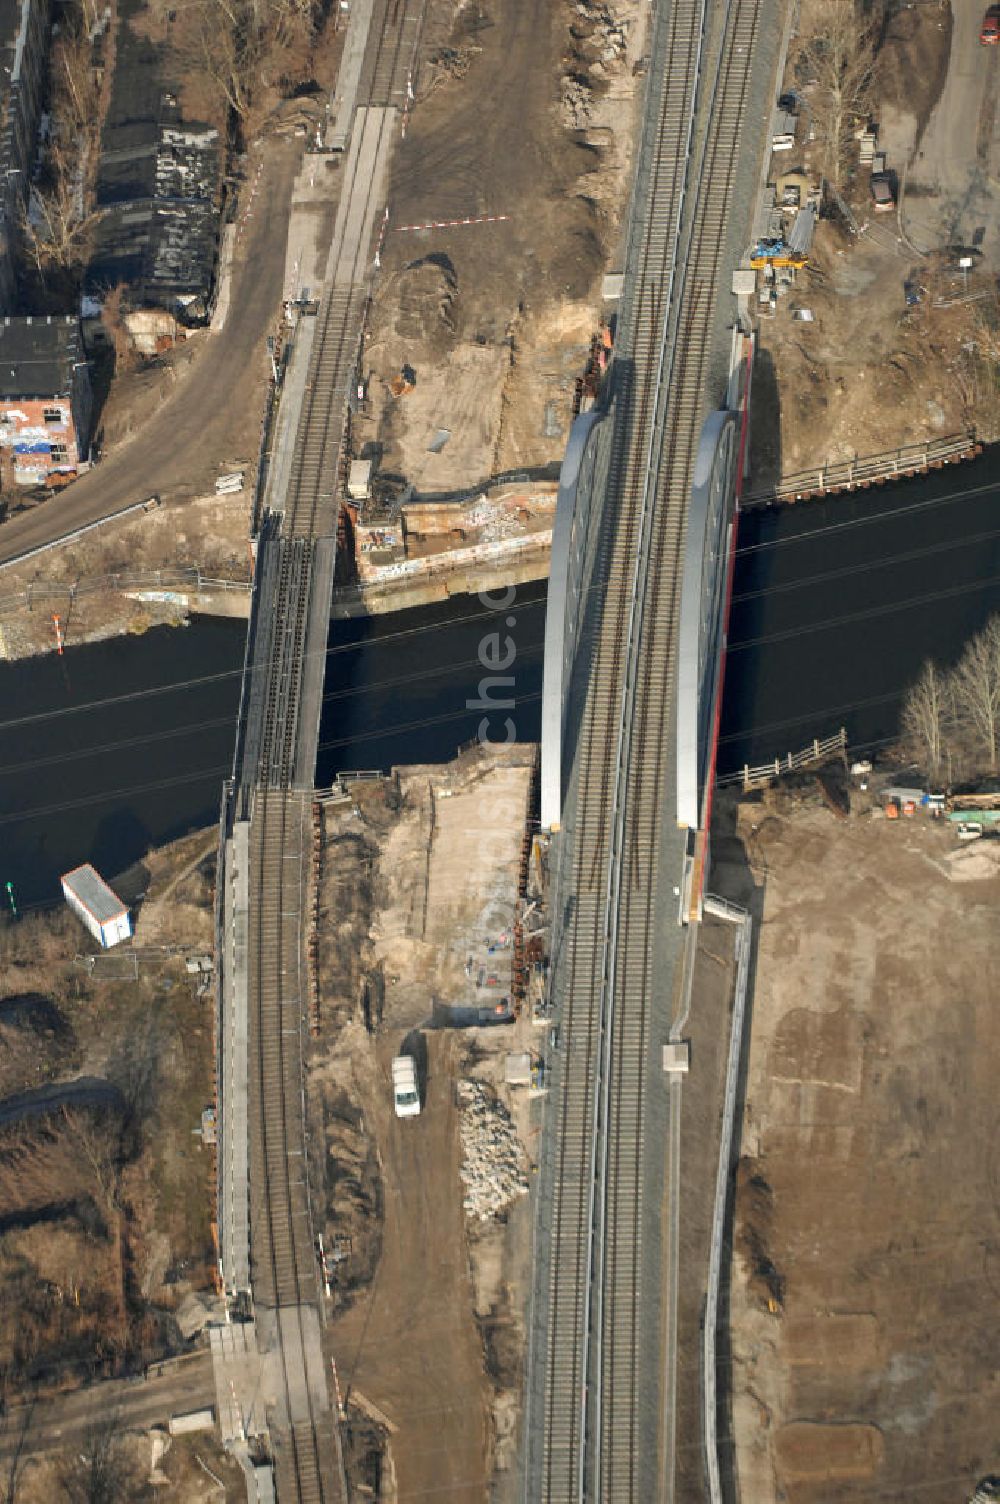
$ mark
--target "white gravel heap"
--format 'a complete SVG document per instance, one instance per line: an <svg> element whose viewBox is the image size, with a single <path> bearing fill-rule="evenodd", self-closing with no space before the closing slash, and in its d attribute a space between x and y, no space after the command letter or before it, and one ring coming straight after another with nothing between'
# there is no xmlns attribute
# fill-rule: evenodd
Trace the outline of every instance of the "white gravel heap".
<svg viewBox="0 0 1000 1504"><path fill-rule="evenodd" d="M519 1197L529 1190L524 1168L524 1154L509 1113L504 1105L497 1100L491 1088L483 1083L469 1079L458 1082L458 1101L461 1109L460 1130L463 1158L461 1177L468 1190L462 1202L467 1215L485 1221L500 1214Z"/></svg>
<svg viewBox="0 0 1000 1504"><path fill-rule="evenodd" d="M466 519L469 526L480 531L482 541L497 541L513 535L522 530L517 518L504 508L491 501L488 496L482 494L466 512Z"/></svg>

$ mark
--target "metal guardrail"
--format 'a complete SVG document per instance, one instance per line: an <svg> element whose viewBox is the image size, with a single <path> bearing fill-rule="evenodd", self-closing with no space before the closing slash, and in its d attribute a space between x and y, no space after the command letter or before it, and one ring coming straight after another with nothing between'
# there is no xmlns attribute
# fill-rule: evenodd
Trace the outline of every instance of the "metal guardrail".
<svg viewBox="0 0 1000 1504"><path fill-rule="evenodd" d="M827 464L779 478L774 484L746 494L741 502L744 509L755 508L862 489L898 478L908 477L976 457L983 451L974 431L910 445L873 455Z"/></svg>
<svg viewBox="0 0 1000 1504"><path fill-rule="evenodd" d="M707 895L704 904L704 912L739 926L735 941L734 953L737 969L726 1078L720 1146L713 1212L702 1353L703 1413L703 1434L710 1504L722 1504L718 1443L717 1408L717 1334L723 1239L729 1190L739 1071L743 1048L744 1023L754 922L748 912L728 901Z"/></svg>
<svg viewBox="0 0 1000 1504"><path fill-rule="evenodd" d="M0 570L14 567L58 547L63 544L74 541L110 523L144 512L147 503L139 501L128 505L75 529L69 531L38 546L27 549L0 562Z"/></svg>
<svg viewBox="0 0 1000 1504"><path fill-rule="evenodd" d="M132 590L152 588L193 590L198 593L225 592L248 593L251 585L245 580L221 579L203 575L198 567L117 572L66 583L31 583L21 591L0 597L0 616L25 609L32 610L36 604L42 606L54 601L74 601L79 598L103 592L123 593Z"/></svg>
<svg viewBox="0 0 1000 1504"><path fill-rule="evenodd" d="M817 763L835 753L846 755L847 735L844 727L839 732L825 739L816 739L808 746L795 753L788 753L782 758L777 757L771 762L754 766L746 765L739 771L717 778L716 786L742 784L744 792L766 784L783 775Z"/></svg>

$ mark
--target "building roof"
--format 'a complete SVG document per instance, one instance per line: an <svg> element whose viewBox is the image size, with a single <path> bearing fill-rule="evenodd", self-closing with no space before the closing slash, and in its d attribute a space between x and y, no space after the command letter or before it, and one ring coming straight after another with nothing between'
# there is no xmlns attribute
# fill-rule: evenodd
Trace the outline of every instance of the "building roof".
<svg viewBox="0 0 1000 1504"><path fill-rule="evenodd" d="M216 259L218 218L213 204L205 200L179 201L148 198L117 205L105 213L96 229L90 263L85 280L85 292L99 298L103 291L120 283L128 285L133 305L149 304L169 308L176 298L193 296L206 299L211 289Z"/></svg>
<svg viewBox="0 0 1000 1504"><path fill-rule="evenodd" d="M78 319L75 315L6 317L0 320L0 399L71 396L74 368L85 361Z"/></svg>
<svg viewBox="0 0 1000 1504"><path fill-rule="evenodd" d="M103 880L92 865L85 864L62 876L61 881L65 889L71 891L97 922L102 925L128 912L126 905Z"/></svg>
<svg viewBox="0 0 1000 1504"><path fill-rule="evenodd" d="M222 153L219 131L213 125L182 119L174 81L162 76L163 52L133 23L145 9L144 0L119 0L111 97L102 133L95 185L96 204L105 211L98 222L85 282L85 292L99 300L103 292L120 283L127 287L129 305L173 308L176 299L207 301L214 277L219 223Z"/></svg>

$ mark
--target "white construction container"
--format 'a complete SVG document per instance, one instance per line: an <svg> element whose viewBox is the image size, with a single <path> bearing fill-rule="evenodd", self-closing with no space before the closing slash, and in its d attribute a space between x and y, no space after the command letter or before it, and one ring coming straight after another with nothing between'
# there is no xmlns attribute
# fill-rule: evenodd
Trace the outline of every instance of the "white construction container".
<svg viewBox="0 0 1000 1504"><path fill-rule="evenodd" d="M99 875L92 865L85 864L62 876L61 883L66 901L102 947L109 948L129 938L132 932L129 909Z"/></svg>
<svg viewBox="0 0 1000 1504"><path fill-rule="evenodd" d="M368 460L352 460L349 471L348 490L348 495L350 499L361 501L368 499L371 493L372 462Z"/></svg>
<svg viewBox="0 0 1000 1504"><path fill-rule="evenodd" d="M214 1427L215 1417L213 1408L207 1407L202 1409L171 1416L168 1423L169 1434L173 1436L186 1433L210 1430Z"/></svg>

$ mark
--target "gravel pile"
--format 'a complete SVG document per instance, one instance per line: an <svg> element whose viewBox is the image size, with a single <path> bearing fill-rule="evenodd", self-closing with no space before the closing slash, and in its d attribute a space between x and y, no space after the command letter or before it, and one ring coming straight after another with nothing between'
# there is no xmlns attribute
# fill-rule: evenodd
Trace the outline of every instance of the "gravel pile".
<svg viewBox="0 0 1000 1504"><path fill-rule="evenodd" d="M523 1152L508 1111L495 1097L491 1089L480 1082L465 1080L458 1083L458 1099L461 1110L460 1129L463 1158L461 1176L467 1190L462 1204L468 1216L484 1221L497 1216L528 1190Z"/></svg>

